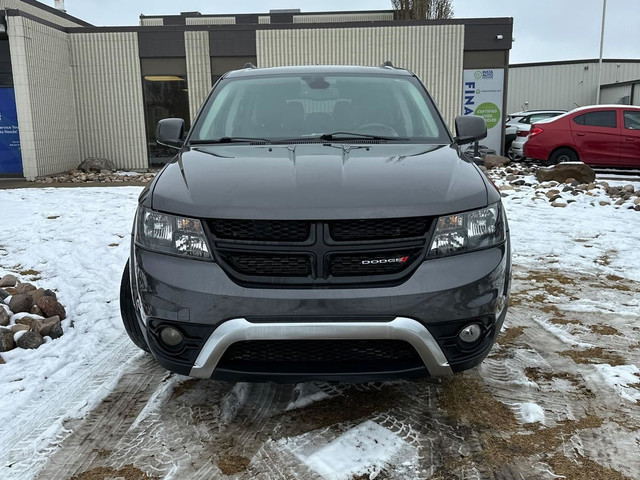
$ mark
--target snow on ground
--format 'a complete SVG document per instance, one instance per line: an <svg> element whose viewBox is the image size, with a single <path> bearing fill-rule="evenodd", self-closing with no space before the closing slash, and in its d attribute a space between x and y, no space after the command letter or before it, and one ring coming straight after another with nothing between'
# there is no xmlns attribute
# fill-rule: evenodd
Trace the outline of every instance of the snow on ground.
<svg viewBox="0 0 640 480"><path fill-rule="evenodd" d="M118 291L121 274L129 252L130 231L140 187L108 188L0 190L0 205L4 206L0 231L0 275L30 270L38 271L36 286L55 289L68 314L64 323L65 335L33 351L17 350L1 354L7 363L0 366L0 438L9 448L0 449L0 478L32 478L69 433L63 430L64 419L83 417L112 391L120 378L141 354L127 338L119 316ZM545 200L536 200L534 187L519 187L519 191L505 191L504 202L510 222L514 264L523 269L558 269L569 275L601 276L609 274L640 282L640 252L635 225L640 224L640 213L627 208L599 204L602 191L593 197L581 196L564 208L554 208ZM354 475L369 474L372 478L393 458L413 458L417 453L398 436L374 422L366 421L340 433L328 429L323 443L309 443L306 434L281 440L279 444L324 478L350 478ZM628 386L639 376L635 365L612 366L601 364L592 366L613 394L630 401L638 400L638 391ZM638 300L619 305L614 293L605 292L597 298L581 299L572 304L575 309L613 311L632 316L640 313ZM546 406L523 399L511 404L523 423L548 421ZM592 346L573 337L573 333L536 317L537 325L568 344L582 348ZM297 410L326 397L319 389L302 388L286 410ZM175 382L171 381L154 396L149 408L140 413L139 424L168 397ZM237 384L223 412L236 410L246 396L247 384ZM480 370L489 375L501 368L499 360L491 359ZM527 383L526 377L514 379L496 374L496 381Z"/></svg>

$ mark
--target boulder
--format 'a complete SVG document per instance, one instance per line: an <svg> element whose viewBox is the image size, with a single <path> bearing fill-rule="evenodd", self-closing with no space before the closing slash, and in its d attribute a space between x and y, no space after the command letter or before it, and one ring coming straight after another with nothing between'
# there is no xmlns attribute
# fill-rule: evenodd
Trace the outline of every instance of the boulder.
<svg viewBox="0 0 640 480"><path fill-rule="evenodd" d="M4 301L5 298L9 296L9 293L5 290L2 288L0 288L0 302Z"/></svg>
<svg viewBox="0 0 640 480"><path fill-rule="evenodd" d="M589 184L595 181L596 175L592 168L581 162L568 162L548 167L541 167L536 172L536 179L540 182L554 181L564 183L567 179L571 179L577 181L581 184Z"/></svg>
<svg viewBox="0 0 640 480"><path fill-rule="evenodd" d="M36 304L46 317L52 317L57 316L63 321L66 317L66 312L63 306L56 300L52 297L45 295L37 300Z"/></svg>
<svg viewBox="0 0 640 480"><path fill-rule="evenodd" d="M0 326L5 326L9 325L10 321L10 317L8 313L4 310L6 309L0 307Z"/></svg>
<svg viewBox="0 0 640 480"><path fill-rule="evenodd" d="M16 324L9 327L9 328L12 333L16 333L22 331L27 331L31 328L29 326L20 324Z"/></svg>
<svg viewBox="0 0 640 480"><path fill-rule="evenodd" d="M24 349L36 349L45 343L44 338L38 333L34 331L28 331L20 336L16 342L17 346Z"/></svg>
<svg viewBox="0 0 640 480"><path fill-rule="evenodd" d="M35 286L29 283L20 283L15 287L18 294L28 293L28 292L37 290Z"/></svg>
<svg viewBox="0 0 640 480"><path fill-rule="evenodd" d="M15 344L13 335L15 334L10 330L4 329L0 329L0 352L3 352L11 350L15 348Z"/></svg>
<svg viewBox="0 0 640 480"><path fill-rule="evenodd" d="M16 294L11 297L9 305L9 309L14 313L29 312L33 304L33 299L29 295L25 294Z"/></svg>
<svg viewBox="0 0 640 480"><path fill-rule="evenodd" d="M9 274L7 274L0 279L0 288L3 287L13 287L15 286L17 282L17 278L13 275Z"/></svg>
<svg viewBox="0 0 640 480"><path fill-rule="evenodd" d="M497 155L489 155L484 156L483 161L484 159L484 166L489 169L504 165L510 162L509 158Z"/></svg>
<svg viewBox="0 0 640 480"><path fill-rule="evenodd" d="M78 169L84 172L99 172L102 170L113 171L116 169L113 162L105 158L89 157L82 162L78 167Z"/></svg>
<svg viewBox="0 0 640 480"><path fill-rule="evenodd" d="M45 296L45 292L43 288L40 288L26 292L34 301L34 303L38 299L43 296Z"/></svg>
<svg viewBox="0 0 640 480"><path fill-rule="evenodd" d="M44 295L50 297L51 297L56 300L57 300L57 296L55 292L51 290L47 289L45 290L44 291Z"/></svg>
<svg viewBox="0 0 640 480"><path fill-rule="evenodd" d="M39 333L43 336L49 336L52 338L59 338L62 334L61 319L57 316L45 319L41 323L41 327Z"/></svg>

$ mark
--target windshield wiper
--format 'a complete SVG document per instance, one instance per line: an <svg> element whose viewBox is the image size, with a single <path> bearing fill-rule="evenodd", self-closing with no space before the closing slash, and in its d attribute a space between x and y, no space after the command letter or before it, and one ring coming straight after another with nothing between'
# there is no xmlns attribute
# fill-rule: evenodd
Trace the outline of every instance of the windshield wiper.
<svg viewBox="0 0 640 480"><path fill-rule="evenodd" d="M253 143L268 144L273 143L269 140L264 138L242 137L222 137L217 139L199 140L192 140L188 143L191 145L221 144L230 143Z"/></svg>
<svg viewBox="0 0 640 480"><path fill-rule="evenodd" d="M388 141L399 140L409 140L405 138L390 136L386 136L367 134L338 131L340 132L326 133L316 137L323 140L327 140L348 139L348 137L352 137L373 140L384 140Z"/></svg>

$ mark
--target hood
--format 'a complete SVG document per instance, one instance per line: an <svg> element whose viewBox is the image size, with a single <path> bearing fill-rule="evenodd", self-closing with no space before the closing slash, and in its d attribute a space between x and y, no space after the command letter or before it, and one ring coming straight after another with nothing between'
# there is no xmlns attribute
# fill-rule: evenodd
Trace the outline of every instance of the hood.
<svg viewBox="0 0 640 480"><path fill-rule="evenodd" d="M310 144L253 146L247 145L233 145L197 147L185 150L160 173L153 186L152 208L164 212L199 218L223 218L289 220L326 220L360 218L384 218L440 215L487 206L487 189L479 171L473 164L460 158L455 148L448 146L405 145L391 144L361 146L314 143Z"/></svg>

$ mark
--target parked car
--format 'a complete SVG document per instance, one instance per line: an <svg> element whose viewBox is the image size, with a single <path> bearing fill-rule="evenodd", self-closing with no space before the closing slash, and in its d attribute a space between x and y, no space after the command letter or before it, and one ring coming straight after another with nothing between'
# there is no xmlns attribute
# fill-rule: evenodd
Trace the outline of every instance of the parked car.
<svg viewBox="0 0 640 480"><path fill-rule="evenodd" d="M546 118L550 118L556 116L566 113L566 110L529 110L508 114L505 127L505 151L509 153L512 142L516 140L518 133L518 129L528 129L532 123Z"/></svg>
<svg viewBox="0 0 640 480"><path fill-rule="evenodd" d="M500 194L478 167L461 153L461 146L486 138L486 122L479 116L462 116L455 119L457 136L453 138L423 84L411 72L386 66L381 68L312 66L258 69L254 67L228 73L217 82L185 139L183 119L163 119L157 127L157 142L176 148L179 153L141 194L133 228L130 259L123 274L120 299L123 322L131 340L169 370L194 377L229 380L295 382L314 379L352 381L425 376L442 377L477 366L491 350L506 315L510 283L511 255L508 225Z"/></svg>
<svg viewBox="0 0 640 480"><path fill-rule="evenodd" d="M579 108L560 116L547 121L533 124L524 147L524 153L526 157L552 164L570 161L581 161L587 164L597 166L640 167L640 107L616 105L600 105Z"/></svg>

